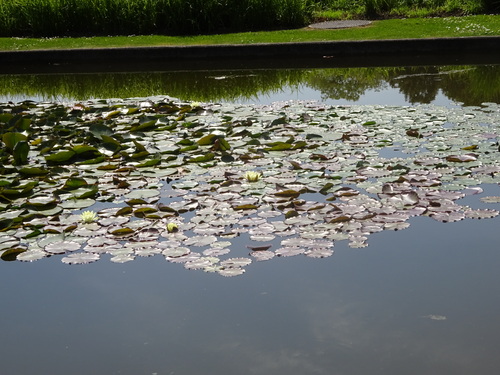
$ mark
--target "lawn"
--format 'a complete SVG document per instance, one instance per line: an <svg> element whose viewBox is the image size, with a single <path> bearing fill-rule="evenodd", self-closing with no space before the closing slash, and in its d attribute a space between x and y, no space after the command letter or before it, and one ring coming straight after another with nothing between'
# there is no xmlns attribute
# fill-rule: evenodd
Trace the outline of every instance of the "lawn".
<svg viewBox="0 0 500 375"><path fill-rule="evenodd" d="M99 48L153 46L206 45L262 43L277 43L344 40L372 40L418 38L466 37L471 36L500 36L500 15L475 15L462 17L422 18L390 19L373 21L371 25L363 27L346 29L323 30L306 28L271 31L232 33L224 34L189 36L169 36L157 35L135 36L109 36L70 38L0 38L0 50L64 49L73 48Z"/></svg>

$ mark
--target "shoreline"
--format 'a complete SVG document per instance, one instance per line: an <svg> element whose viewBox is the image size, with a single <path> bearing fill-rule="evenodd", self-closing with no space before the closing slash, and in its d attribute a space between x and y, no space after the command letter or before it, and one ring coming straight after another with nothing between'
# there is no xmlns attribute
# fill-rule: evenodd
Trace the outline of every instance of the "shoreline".
<svg viewBox="0 0 500 375"><path fill-rule="evenodd" d="M343 67L349 66L356 67L412 65L500 64L500 35L480 37L367 40L288 43L273 43L189 46L168 46L46 50L0 51L0 67L4 74L23 74L74 73L146 71L244 69L314 68Z"/></svg>
<svg viewBox="0 0 500 375"><path fill-rule="evenodd" d="M500 64L500 36L404 39L286 43L180 46L163 46L143 47L43 50L0 51L0 67L4 74L14 74L107 72L189 70L306 68L313 68L378 66L458 64Z"/></svg>

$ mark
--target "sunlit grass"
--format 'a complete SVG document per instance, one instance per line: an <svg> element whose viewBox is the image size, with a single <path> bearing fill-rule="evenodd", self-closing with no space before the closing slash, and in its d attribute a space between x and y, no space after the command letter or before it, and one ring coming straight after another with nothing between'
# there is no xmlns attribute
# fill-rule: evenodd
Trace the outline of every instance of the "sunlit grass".
<svg viewBox="0 0 500 375"><path fill-rule="evenodd" d="M257 43L278 43L343 40L367 40L470 36L487 36L500 35L500 15L478 15L476 16L435 18L394 19L375 21L367 27L349 29L321 30L304 28L288 30L236 33L178 37L157 35L141 36L94 37L72 38L0 38L0 50L60 49L65 48L98 48L121 47L156 46L240 44Z"/></svg>

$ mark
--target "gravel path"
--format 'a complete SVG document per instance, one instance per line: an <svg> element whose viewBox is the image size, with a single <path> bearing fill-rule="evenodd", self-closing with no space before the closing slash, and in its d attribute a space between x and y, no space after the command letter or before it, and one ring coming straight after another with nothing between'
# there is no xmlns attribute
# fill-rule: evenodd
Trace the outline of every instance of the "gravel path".
<svg viewBox="0 0 500 375"><path fill-rule="evenodd" d="M364 26L368 25L372 23L371 21L361 20L343 20L339 21L328 21L309 25L310 28L319 29L332 29L347 28Z"/></svg>

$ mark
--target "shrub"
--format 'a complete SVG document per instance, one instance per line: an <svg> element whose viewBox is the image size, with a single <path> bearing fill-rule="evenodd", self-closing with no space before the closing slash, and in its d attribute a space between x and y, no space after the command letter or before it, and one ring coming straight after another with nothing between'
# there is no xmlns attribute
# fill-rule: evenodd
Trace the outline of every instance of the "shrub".
<svg viewBox="0 0 500 375"><path fill-rule="evenodd" d="M0 0L0 36L46 36L119 35L144 34L188 34L265 29L302 27L307 23L309 15L309 0Z"/></svg>

